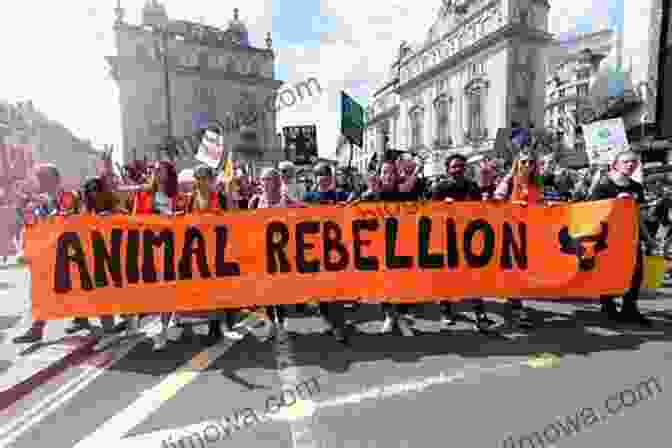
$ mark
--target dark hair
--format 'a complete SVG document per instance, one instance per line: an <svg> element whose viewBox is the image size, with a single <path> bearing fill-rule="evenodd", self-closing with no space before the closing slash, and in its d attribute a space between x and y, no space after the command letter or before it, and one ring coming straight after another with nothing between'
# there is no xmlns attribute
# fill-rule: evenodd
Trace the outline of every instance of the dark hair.
<svg viewBox="0 0 672 448"><path fill-rule="evenodd" d="M163 167L165 170L166 178L159 179L159 182L161 182L165 190L165 193L168 197L173 198L177 196L178 190L178 176L176 170L174 166L171 162L163 160L159 162L158 171L159 169L159 173Z"/></svg>
<svg viewBox="0 0 672 448"><path fill-rule="evenodd" d="M99 211L96 205L96 199L95 195L104 191L104 185L102 179L97 177L89 179L83 183L81 188L82 192L82 198L85 206L88 211L93 211L97 212Z"/></svg>
<svg viewBox="0 0 672 448"><path fill-rule="evenodd" d="M315 167L314 172L315 176L327 176L329 177L334 176L333 175L331 167L326 164L320 164Z"/></svg>
<svg viewBox="0 0 672 448"><path fill-rule="evenodd" d="M446 158L445 162L445 166L447 167L455 160L459 160L465 163L465 165L467 161L467 157L461 154L453 154Z"/></svg>

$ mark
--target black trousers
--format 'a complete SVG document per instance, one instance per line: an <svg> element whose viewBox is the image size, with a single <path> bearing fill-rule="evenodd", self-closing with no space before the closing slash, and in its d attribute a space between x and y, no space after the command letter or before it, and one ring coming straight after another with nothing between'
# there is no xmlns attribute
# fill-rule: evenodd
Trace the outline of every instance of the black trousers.
<svg viewBox="0 0 672 448"><path fill-rule="evenodd" d="M627 312L625 313L638 311L637 302L643 280L643 252L640 245L638 245L638 249L634 273L631 282L631 287L623 296L623 302L622 311ZM602 305L608 307L613 305L613 300L616 296L603 296L601 299Z"/></svg>
<svg viewBox="0 0 672 448"><path fill-rule="evenodd" d="M410 314L412 306L411 304L404 304L382 303L382 309L385 314L389 314L395 312L399 314Z"/></svg>
<svg viewBox="0 0 672 448"><path fill-rule="evenodd" d="M345 327L345 307L342 303L334 302L320 302L319 305L320 312L325 319L333 328L337 328L342 329Z"/></svg>

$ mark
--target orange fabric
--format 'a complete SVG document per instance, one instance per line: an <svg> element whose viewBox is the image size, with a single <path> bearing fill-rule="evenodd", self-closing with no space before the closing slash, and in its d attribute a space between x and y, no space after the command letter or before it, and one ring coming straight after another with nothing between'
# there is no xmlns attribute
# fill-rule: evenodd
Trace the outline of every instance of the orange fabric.
<svg viewBox="0 0 672 448"><path fill-rule="evenodd" d="M354 207L318 207L303 209L268 209L239 213L171 217L152 215L77 216L59 220L50 219L25 229L32 273L33 316L37 319L59 319L75 316L97 316L106 314L212 310L322 301L352 301L352 297L408 303L437 299L457 301L475 297L549 298L594 297L621 294L629 288L634 269L638 230L637 206L633 200L607 200L547 207L533 205L521 207L505 203L361 203ZM112 245L113 229L121 230L121 242ZM390 226L384 219L395 216L398 226ZM112 260L94 259L109 252ZM586 271L585 265L586 257L593 263ZM300 260L307 271L299 272ZM163 270L174 269L174 277ZM174 258L163 263L167 254ZM339 244L324 245L337 239ZM172 241L172 250L165 249ZM199 267L198 254L203 257Z"/></svg>

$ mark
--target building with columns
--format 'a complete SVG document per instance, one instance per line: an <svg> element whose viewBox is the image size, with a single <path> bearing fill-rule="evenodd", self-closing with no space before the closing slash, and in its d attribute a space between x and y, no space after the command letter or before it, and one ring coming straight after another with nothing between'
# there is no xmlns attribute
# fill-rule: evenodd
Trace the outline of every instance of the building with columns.
<svg viewBox="0 0 672 448"><path fill-rule="evenodd" d="M402 44L396 61L391 65L386 81L369 102L366 141L378 153L383 152L386 140L391 149L416 152L426 159L425 174L430 176L442 173L445 158L452 153L472 154L493 151L497 129L509 127L513 123L543 125L545 88L544 65L543 51L553 39L548 30L549 3L545 0L445 0L424 41L414 45Z"/></svg>
<svg viewBox="0 0 672 448"><path fill-rule="evenodd" d="M284 156L275 130L276 120L274 107L276 94L282 82L274 78L274 54L270 32L266 38L266 48L251 47L247 28L236 9L225 30L199 23L170 19L164 6L156 0L148 0L142 10L142 23L138 25L126 23L121 5L117 5L115 26L117 55L107 58L119 89L122 120L123 147L114 159L126 161L136 156L140 158L146 155L151 159L157 158L157 148L169 136L180 138L195 134L195 117L207 116L207 120L217 120L225 124L239 122L240 117L256 117L243 126L226 133L225 142L227 149L233 148L236 159L259 166L270 165ZM178 162L178 169L194 165L195 159L188 157Z"/></svg>
<svg viewBox="0 0 672 448"><path fill-rule="evenodd" d="M566 148L577 151L583 151L585 147L581 130L579 117L581 107L589 102L590 87L598 73L601 62L611 53L618 41L616 34L613 30L608 29L592 33L583 34L571 39L556 42L546 50L546 82L545 127L558 133Z"/></svg>

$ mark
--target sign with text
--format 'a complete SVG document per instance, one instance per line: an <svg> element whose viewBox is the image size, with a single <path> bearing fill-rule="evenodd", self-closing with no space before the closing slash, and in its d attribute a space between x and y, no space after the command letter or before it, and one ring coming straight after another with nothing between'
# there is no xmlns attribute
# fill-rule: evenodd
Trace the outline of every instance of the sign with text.
<svg viewBox="0 0 672 448"><path fill-rule="evenodd" d="M225 149L224 147L223 136L207 129L204 134L196 156L197 160L209 166L214 169L217 169L222 158Z"/></svg>
<svg viewBox="0 0 672 448"><path fill-rule="evenodd" d="M27 255L32 270L33 314L36 319L57 319L74 316L218 309L263 305L302 303L315 298L325 301L350 300L358 296L368 301L407 302L485 297L598 297L602 295L620 295L629 287L634 269L637 231L636 203L623 199L549 207L522 207L505 203L362 203L346 208L329 206L301 209L267 209L208 215L168 217L157 216L55 217L26 229Z"/></svg>
<svg viewBox="0 0 672 448"><path fill-rule="evenodd" d="M616 154L628 148L628 142L622 117L613 119L596 122L582 126L585 142L587 154L591 164L610 164L613 160Z"/></svg>

